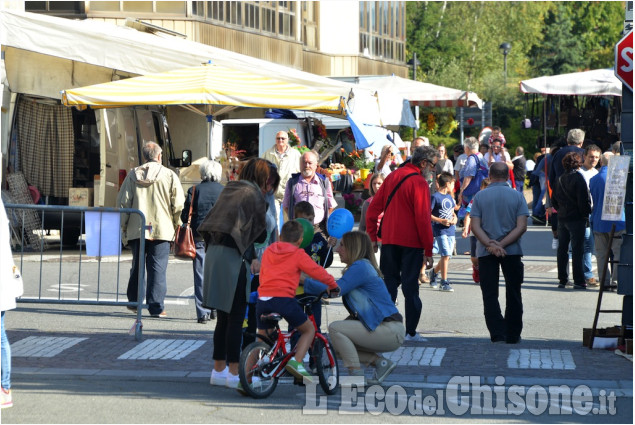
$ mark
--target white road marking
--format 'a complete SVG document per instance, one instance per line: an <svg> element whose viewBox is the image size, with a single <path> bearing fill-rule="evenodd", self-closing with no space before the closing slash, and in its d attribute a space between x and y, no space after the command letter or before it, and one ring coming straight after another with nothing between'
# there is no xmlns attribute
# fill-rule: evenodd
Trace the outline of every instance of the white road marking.
<svg viewBox="0 0 635 425"><path fill-rule="evenodd" d="M118 357L119 360L178 360L183 358L204 344L207 340L161 339L147 339L132 349Z"/></svg>
<svg viewBox="0 0 635 425"><path fill-rule="evenodd" d="M575 370L576 366L570 350L544 349L511 349L508 358L508 367L514 369L543 369L566 370Z"/></svg>
<svg viewBox="0 0 635 425"><path fill-rule="evenodd" d="M402 346L393 352L389 353L384 353L384 356L399 365L404 366L440 366L443 358L446 352L446 348L422 347L406 347Z"/></svg>
<svg viewBox="0 0 635 425"><path fill-rule="evenodd" d="M11 344L12 357L52 357L88 338L64 337L31 336Z"/></svg>

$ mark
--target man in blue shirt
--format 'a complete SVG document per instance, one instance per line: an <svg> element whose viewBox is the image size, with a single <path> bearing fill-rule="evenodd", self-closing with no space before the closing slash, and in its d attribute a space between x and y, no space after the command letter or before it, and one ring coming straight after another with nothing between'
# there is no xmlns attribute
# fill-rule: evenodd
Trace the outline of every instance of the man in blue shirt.
<svg viewBox="0 0 635 425"><path fill-rule="evenodd" d="M521 287L524 277L524 266L521 260L523 254L520 239L527 229L528 207L523 195L508 186L509 169L505 163L497 162L490 167L489 174L491 183L486 190L478 192L474 197L471 213L471 221L472 231L478 240L476 253L479 262L480 282L483 299L485 320L493 343L506 342L512 344L519 343L521 338L523 310L521 292ZM505 278L506 300L506 310L503 318L498 300L500 267Z"/></svg>
<svg viewBox="0 0 635 425"><path fill-rule="evenodd" d="M601 170L595 176L591 178L589 183L590 191L593 202L593 209L591 215L591 225L595 240L595 252L597 265L597 269L601 279L604 266L607 264L609 255L612 251L614 261L619 262L622 242L622 235L625 231L625 214L622 206L621 220L617 221L602 220L602 213L609 158L614 155L610 152L605 152L600 159ZM607 268L607 271L604 282L599 282L607 289L613 290L617 288L617 267ZM614 238L609 247L609 240L610 232L613 225L615 225ZM612 268L613 273L609 273Z"/></svg>

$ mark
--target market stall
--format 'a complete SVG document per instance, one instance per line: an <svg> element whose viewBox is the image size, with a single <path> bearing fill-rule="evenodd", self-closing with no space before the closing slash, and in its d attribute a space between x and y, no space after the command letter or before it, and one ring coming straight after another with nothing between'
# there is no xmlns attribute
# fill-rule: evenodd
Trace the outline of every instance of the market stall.
<svg viewBox="0 0 635 425"><path fill-rule="evenodd" d="M528 128L543 130L541 147L547 146L548 137L556 138L572 128L581 128L587 132L587 138L605 150L614 142L618 140L620 132L620 124L621 104L618 98L622 93L622 83L615 77L613 69L601 69L595 70L534 78L520 82L519 90L524 94L543 95L542 109L528 107L529 114L528 119L531 124ZM551 129L552 135L547 134Z"/></svg>
<svg viewBox="0 0 635 425"><path fill-rule="evenodd" d="M409 101L411 106L432 107L473 107L482 108L482 101L475 92L465 91L407 79L395 76L374 76L360 78L359 85L363 87L374 87L378 89L392 92L398 94Z"/></svg>

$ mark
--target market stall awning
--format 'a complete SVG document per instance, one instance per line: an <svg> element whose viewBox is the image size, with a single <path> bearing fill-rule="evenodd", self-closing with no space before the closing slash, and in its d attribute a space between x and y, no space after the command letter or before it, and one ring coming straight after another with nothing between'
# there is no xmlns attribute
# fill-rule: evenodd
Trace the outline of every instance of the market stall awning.
<svg viewBox="0 0 635 425"><path fill-rule="evenodd" d="M407 79L396 76L382 76L377 77L370 77L360 78L359 85L363 87L371 88L394 93L408 100L412 106L441 107L475 107L482 108L482 100L474 93L469 91L465 91Z"/></svg>
<svg viewBox="0 0 635 425"><path fill-rule="evenodd" d="M600 69L596 70L541 77L520 81L520 91L523 93L532 93L550 95L567 95L590 96L621 96L622 92L622 84L614 74L613 69Z"/></svg>
<svg viewBox="0 0 635 425"><path fill-rule="evenodd" d="M89 105L99 107L117 107L133 105L172 105L195 104L230 105L246 107L296 109L340 115L344 114L344 98L338 95L295 83L214 64L207 64L199 66L186 68L142 76L63 91L62 100L65 105L70 106Z"/></svg>
<svg viewBox="0 0 635 425"><path fill-rule="evenodd" d="M376 96L377 90L335 80L275 63L170 35L159 33L153 34L94 20L72 20L13 10L1 10L0 15L0 43L7 54L37 55L40 66L51 67L51 78L37 78L29 74L29 69L6 70L11 91L57 97L61 88L79 87L109 81L115 76L144 75L200 65L210 60L216 65L272 78L340 96L348 99L353 96L356 100L348 104L350 110L365 109L374 104L375 111L371 117L360 111L359 116L367 123L386 126L399 125L414 126L414 117L401 98L394 96ZM62 69L56 61L54 68L42 55L63 59L69 62ZM59 88L58 81L69 81ZM380 102L382 103L381 112L377 111Z"/></svg>

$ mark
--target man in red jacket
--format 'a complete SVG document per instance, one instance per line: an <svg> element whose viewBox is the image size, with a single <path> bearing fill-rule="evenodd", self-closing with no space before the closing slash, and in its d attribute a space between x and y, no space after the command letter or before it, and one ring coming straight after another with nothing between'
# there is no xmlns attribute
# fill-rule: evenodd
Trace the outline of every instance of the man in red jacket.
<svg viewBox="0 0 635 425"><path fill-rule="evenodd" d="M425 259L426 267L430 269L433 265L432 251L433 239L431 223L430 196L428 183L423 176L427 171L433 171L439 158L437 150L428 145L416 148L409 163L391 173L386 179L374 197L368 209L366 219L367 231L376 249L378 234L377 219L380 214L384 213L380 226L382 243L380 265L387 288L394 303L397 296L397 289L401 283L405 302L406 330L406 341L416 341L421 339L416 330L423 306L418 294L419 288L418 283L419 273Z"/></svg>

